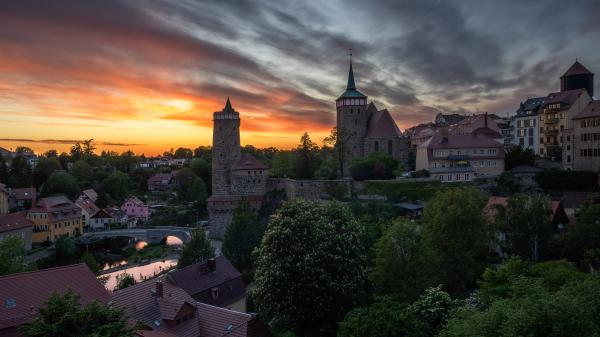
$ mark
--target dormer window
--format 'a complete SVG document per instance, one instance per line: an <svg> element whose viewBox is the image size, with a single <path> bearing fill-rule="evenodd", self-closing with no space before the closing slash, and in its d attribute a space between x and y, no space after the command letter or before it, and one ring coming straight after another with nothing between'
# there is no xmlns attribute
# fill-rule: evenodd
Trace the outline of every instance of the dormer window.
<svg viewBox="0 0 600 337"><path fill-rule="evenodd" d="M213 300L217 300L219 296L219 288L217 287L215 287L211 289L211 295Z"/></svg>

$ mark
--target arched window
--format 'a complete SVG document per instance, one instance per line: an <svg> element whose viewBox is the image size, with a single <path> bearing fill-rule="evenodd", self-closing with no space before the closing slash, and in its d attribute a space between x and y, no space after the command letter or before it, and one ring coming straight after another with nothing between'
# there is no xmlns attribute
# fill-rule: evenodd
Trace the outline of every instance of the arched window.
<svg viewBox="0 0 600 337"><path fill-rule="evenodd" d="M388 140L388 154L391 155L392 155L393 149L393 142L392 140Z"/></svg>
<svg viewBox="0 0 600 337"><path fill-rule="evenodd" d="M379 151L379 142L377 141L375 141L374 145L374 149L375 151Z"/></svg>

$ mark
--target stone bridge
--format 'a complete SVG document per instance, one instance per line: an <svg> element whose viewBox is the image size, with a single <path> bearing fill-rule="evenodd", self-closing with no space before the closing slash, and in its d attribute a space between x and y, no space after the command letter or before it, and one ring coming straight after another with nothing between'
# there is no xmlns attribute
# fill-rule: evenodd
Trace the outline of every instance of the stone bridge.
<svg viewBox="0 0 600 337"><path fill-rule="evenodd" d="M184 227L176 227L171 227L132 228L124 229L119 229L85 233L77 238L76 242L83 244L93 242L104 238L117 237L128 237L149 243L158 243L165 239L168 236L173 236L179 238L184 244L189 242L191 239L191 232L194 228Z"/></svg>

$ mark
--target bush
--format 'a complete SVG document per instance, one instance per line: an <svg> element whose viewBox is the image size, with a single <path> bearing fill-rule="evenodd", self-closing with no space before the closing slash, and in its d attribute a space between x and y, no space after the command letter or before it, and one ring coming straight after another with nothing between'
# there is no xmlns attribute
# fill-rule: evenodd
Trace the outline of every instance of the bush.
<svg viewBox="0 0 600 337"><path fill-rule="evenodd" d="M364 159L354 160L351 165L350 170L353 178L358 181L367 180L382 180L394 178L394 172L398 165L398 161L387 154L381 152L377 152Z"/></svg>
<svg viewBox="0 0 600 337"><path fill-rule="evenodd" d="M598 173L591 171L542 171L537 174L535 178L536 181L542 189L546 190L565 191L592 191L598 184Z"/></svg>

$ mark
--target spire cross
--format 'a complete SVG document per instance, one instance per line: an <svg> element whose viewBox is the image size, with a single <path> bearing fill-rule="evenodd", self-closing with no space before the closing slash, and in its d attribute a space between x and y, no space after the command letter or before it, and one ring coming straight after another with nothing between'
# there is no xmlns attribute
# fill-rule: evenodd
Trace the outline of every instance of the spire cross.
<svg viewBox="0 0 600 337"><path fill-rule="evenodd" d="M352 48L349 48L349 54L350 64L352 61Z"/></svg>

